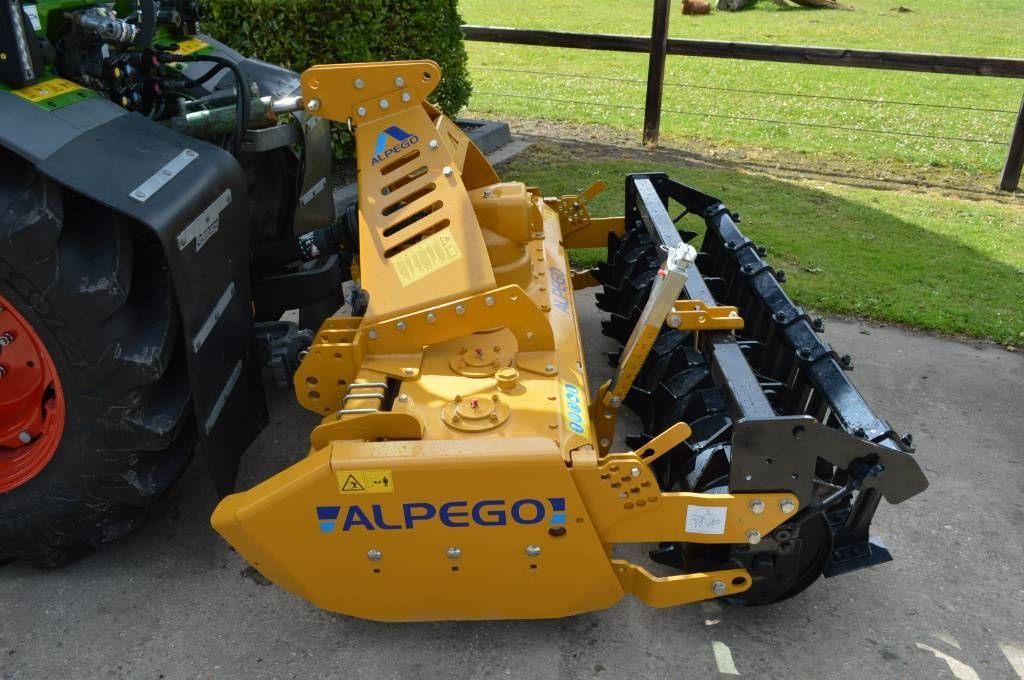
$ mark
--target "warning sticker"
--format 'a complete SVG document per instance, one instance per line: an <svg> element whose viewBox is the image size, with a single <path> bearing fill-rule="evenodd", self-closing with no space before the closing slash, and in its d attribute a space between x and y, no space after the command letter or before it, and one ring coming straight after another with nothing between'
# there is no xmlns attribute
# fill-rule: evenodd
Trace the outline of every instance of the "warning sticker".
<svg viewBox="0 0 1024 680"><path fill-rule="evenodd" d="M339 491L345 494L394 493L394 481L390 470L384 469L374 469L370 470L335 470Z"/></svg>
<svg viewBox="0 0 1024 680"><path fill-rule="evenodd" d="M61 95L78 90L85 89L75 83L61 78L54 78L49 80L45 81L19 89L11 90L11 93L23 98L31 102L36 103Z"/></svg>
<svg viewBox="0 0 1024 680"><path fill-rule="evenodd" d="M461 257L461 253L450 228L446 228L427 237L392 257L391 262L402 286L405 287L457 260Z"/></svg>
<svg viewBox="0 0 1024 680"><path fill-rule="evenodd" d="M172 54L185 55L197 52L209 46L209 44L196 38L192 38L178 42L178 49L173 51Z"/></svg>
<svg viewBox="0 0 1024 680"><path fill-rule="evenodd" d="M725 533L728 507L715 507L692 505L688 505L685 520L685 529L687 533L720 535Z"/></svg>

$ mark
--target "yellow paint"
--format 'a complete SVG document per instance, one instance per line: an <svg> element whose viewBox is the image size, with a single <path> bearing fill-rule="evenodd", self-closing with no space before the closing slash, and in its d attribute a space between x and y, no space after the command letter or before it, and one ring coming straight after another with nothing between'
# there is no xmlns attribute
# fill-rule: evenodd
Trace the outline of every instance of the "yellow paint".
<svg viewBox="0 0 1024 680"><path fill-rule="evenodd" d="M197 38L191 38L178 42L178 49L173 51L172 54L187 55L192 54L208 47L209 47L209 44Z"/></svg>
<svg viewBox="0 0 1024 680"><path fill-rule="evenodd" d="M390 494L395 492L395 485L394 476L390 469L344 469L335 471L339 493L344 494Z"/></svg>
<svg viewBox="0 0 1024 680"><path fill-rule="evenodd" d="M73 82L62 78L54 78L36 84L27 86L19 89L11 90L12 93L31 102L36 103L61 95L78 90L85 89Z"/></svg>
<svg viewBox="0 0 1024 680"><path fill-rule="evenodd" d="M408 286L460 259L461 253L450 228L446 228L427 237L395 255L390 259L402 286Z"/></svg>

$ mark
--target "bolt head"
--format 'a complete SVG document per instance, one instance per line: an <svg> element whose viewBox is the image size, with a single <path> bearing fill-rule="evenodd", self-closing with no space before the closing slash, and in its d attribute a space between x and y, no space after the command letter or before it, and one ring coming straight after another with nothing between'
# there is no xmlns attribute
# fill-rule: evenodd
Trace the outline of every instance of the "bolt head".
<svg viewBox="0 0 1024 680"><path fill-rule="evenodd" d="M630 469L630 473L631 477L636 478L640 476L641 475L641 471L639 467L633 467Z"/></svg>
<svg viewBox="0 0 1024 680"><path fill-rule="evenodd" d="M380 561L382 558L382 554L380 550L373 548L367 551L367 558L371 561Z"/></svg>
<svg viewBox="0 0 1024 680"><path fill-rule="evenodd" d="M398 87L403 87L404 85L404 79L400 76L396 76L394 80L395 86Z"/></svg>
<svg viewBox="0 0 1024 680"><path fill-rule="evenodd" d="M727 589L726 584L722 581L715 581L712 585L712 591L716 596L720 596L725 594Z"/></svg>
<svg viewBox="0 0 1024 680"><path fill-rule="evenodd" d="M312 98L306 105L306 109L311 112L315 112L319 110L321 106L321 101L317 98Z"/></svg>
<svg viewBox="0 0 1024 680"><path fill-rule="evenodd" d="M532 545L527 546L525 551L528 556L535 557L541 555L541 549L539 545Z"/></svg>
<svg viewBox="0 0 1024 680"><path fill-rule="evenodd" d="M32 442L32 437L30 433L26 431L21 431L18 436L19 441L23 444L28 444Z"/></svg>
<svg viewBox="0 0 1024 680"><path fill-rule="evenodd" d="M436 314L432 313L434 312L430 312L426 314L426 319L428 323L432 323L436 322L437 319Z"/></svg>
<svg viewBox="0 0 1024 680"><path fill-rule="evenodd" d="M403 374L407 376L411 376L415 374L415 369L411 368L404 368L403 370Z"/></svg>
<svg viewBox="0 0 1024 680"><path fill-rule="evenodd" d="M621 407L622 403L622 399L617 396L613 396L610 401L610 403L613 408L617 408Z"/></svg>
<svg viewBox="0 0 1024 680"><path fill-rule="evenodd" d="M788 499L784 499L779 502L779 506L782 513L787 514L792 514L795 509L795 505L792 500Z"/></svg>
<svg viewBox="0 0 1024 680"><path fill-rule="evenodd" d="M747 540L750 545L754 545L758 544L762 540L762 536L760 532L754 529L752 529L747 531L746 536Z"/></svg>
<svg viewBox="0 0 1024 680"><path fill-rule="evenodd" d="M368 333L368 337L372 340L377 338L379 335L378 331L375 329L370 329Z"/></svg>
<svg viewBox="0 0 1024 680"><path fill-rule="evenodd" d="M399 321L396 323L396 327L398 331L403 332L407 329L407 324L403 321Z"/></svg>
<svg viewBox="0 0 1024 680"><path fill-rule="evenodd" d="M462 552L460 548L453 546L447 549L446 553L449 559L460 559Z"/></svg>
<svg viewBox="0 0 1024 680"><path fill-rule="evenodd" d="M401 96L402 101L408 103L411 99L411 95L407 92L403 92Z"/></svg>
<svg viewBox="0 0 1024 680"><path fill-rule="evenodd" d="M366 107L361 106L357 108L357 115L361 117L365 116L367 112L365 108Z"/></svg>
<svg viewBox="0 0 1024 680"><path fill-rule="evenodd" d="M437 140L431 140L429 141L428 145L431 150L437 150L439 146L439 144Z"/></svg>
<svg viewBox="0 0 1024 680"><path fill-rule="evenodd" d="M443 174L445 177L449 177L453 176L454 172L454 171L451 167L447 166L446 165L443 169Z"/></svg>
<svg viewBox="0 0 1024 680"><path fill-rule="evenodd" d="M488 306L494 306L495 302L495 300L493 296L489 295L485 297L485 305Z"/></svg>
<svg viewBox="0 0 1024 680"><path fill-rule="evenodd" d="M389 104L388 100L382 98L379 102L379 107L383 110L385 110L389 108Z"/></svg>
<svg viewBox="0 0 1024 680"><path fill-rule="evenodd" d="M455 306L455 311L457 315L463 315L465 312L465 306L461 304Z"/></svg>
<svg viewBox="0 0 1024 680"><path fill-rule="evenodd" d="M610 440L607 438L601 438L599 443L601 447L606 447L610 446Z"/></svg>
<svg viewBox="0 0 1024 680"><path fill-rule="evenodd" d="M358 78L354 80L354 87L357 89L362 89L364 86L364 82L362 79Z"/></svg>
<svg viewBox="0 0 1024 680"><path fill-rule="evenodd" d="M549 373L551 373L555 372L556 368L553 364L547 364L545 367L545 371Z"/></svg>
<svg viewBox="0 0 1024 680"><path fill-rule="evenodd" d="M766 508L765 504L761 499L756 499L750 502L749 507L752 513L758 515L763 514Z"/></svg>
<svg viewBox="0 0 1024 680"><path fill-rule="evenodd" d="M405 403L409 401L409 396L406 394L400 394L398 398L399 402Z"/></svg>
<svg viewBox="0 0 1024 680"><path fill-rule="evenodd" d="M669 317L668 324L670 327L675 328L679 327L681 323L681 318L678 314L674 314Z"/></svg>

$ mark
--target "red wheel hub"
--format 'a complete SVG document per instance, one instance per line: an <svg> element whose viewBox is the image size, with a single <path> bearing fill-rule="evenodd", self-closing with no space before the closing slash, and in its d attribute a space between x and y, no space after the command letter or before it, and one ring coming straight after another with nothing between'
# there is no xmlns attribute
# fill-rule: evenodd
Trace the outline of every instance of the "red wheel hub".
<svg viewBox="0 0 1024 680"><path fill-rule="evenodd" d="M0 294L0 493L8 492L29 481L45 468L55 453L62 437L65 419L65 401L56 368L41 339L27 321L7 299Z"/></svg>

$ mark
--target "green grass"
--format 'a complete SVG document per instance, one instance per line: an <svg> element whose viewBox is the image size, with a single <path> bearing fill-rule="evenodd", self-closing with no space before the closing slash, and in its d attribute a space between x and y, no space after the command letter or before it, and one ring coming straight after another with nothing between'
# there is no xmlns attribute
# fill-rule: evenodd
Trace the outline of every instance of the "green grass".
<svg viewBox="0 0 1024 680"><path fill-rule="evenodd" d="M925 167L946 167L995 177L1005 160L1006 147L1024 87L1020 80L678 57L668 58L662 131L664 145L684 147L688 139L750 147L832 154L874 161L884 159ZM962 0L849 0L855 11L783 9L766 0L752 10L736 13L716 12L706 17L683 17L674 0L669 32L675 37L885 49L990 56L1024 57L1020 28L1024 23L1024 4L1018 0L991 0L969 3ZM476 113L607 125L641 134L647 59L644 55L467 42L475 92L469 106ZM459 6L467 23L577 31L649 35L651 3L620 0L540 1L462 0ZM996 109L1001 112L958 110L724 91L704 88L722 88L903 101ZM900 134L880 135L715 117L731 116L979 139L990 144L929 139ZM914 10L906 14L889 11L902 4ZM544 98L572 101L546 102Z"/></svg>
<svg viewBox="0 0 1024 680"><path fill-rule="evenodd" d="M502 169L503 176L542 187L547 195L571 193L601 177L609 182L609 189L596 200L594 214L622 214L622 177L629 172L659 170L722 199L731 209L743 213L742 229L748 236L769 248L768 261L788 274L787 292L800 304L811 309L904 324L943 333L991 339L1004 344L1024 345L1024 212L1012 205L804 182L792 182L726 169L698 169L681 165L633 160L582 161L571 158L571 148L539 145L520 155ZM573 253L576 264L589 264L602 255L590 250ZM694 231L704 225L693 222Z"/></svg>

